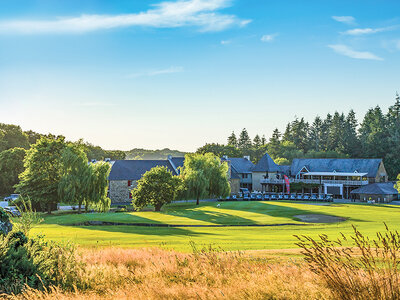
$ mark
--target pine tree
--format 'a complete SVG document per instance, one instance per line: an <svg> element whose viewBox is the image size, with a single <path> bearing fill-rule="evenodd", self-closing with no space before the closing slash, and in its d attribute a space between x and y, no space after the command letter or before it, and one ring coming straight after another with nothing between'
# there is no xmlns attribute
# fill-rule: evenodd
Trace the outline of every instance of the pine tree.
<svg viewBox="0 0 400 300"><path fill-rule="evenodd" d="M349 155L351 157L360 157L361 153L360 149L361 147L359 138L357 133L358 123L357 121L355 112L351 109L347 116L345 122L345 129L343 133L343 137L344 145L343 143L344 153Z"/></svg>
<svg viewBox="0 0 400 300"><path fill-rule="evenodd" d="M281 139L281 134L277 128L273 131L273 132L272 136L269 141L268 148L268 154L274 159L280 156L280 150L281 142L280 137Z"/></svg>
<svg viewBox="0 0 400 300"><path fill-rule="evenodd" d="M314 121L310 129L310 141L311 149L317 152L319 152L321 149L321 136L323 128L323 122L319 116L317 116Z"/></svg>
<svg viewBox="0 0 400 300"><path fill-rule="evenodd" d="M236 147L238 146L238 142L235 134L233 130L232 133L228 138L228 143L226 143L230 146Z"/></svg>
<svg viewBox="0 0 400 300"><path fill-rule="evenodd" d="M266 138L264 134L261 139L261 143L263 147L264 146L266 145Z"/></svg>
<svg viewBox="0 0 400 300"><path fill-rule="evenodd" d="M251 140L246 129L247 128L243 128L242 132L240 134L238 142L238 148L242 150L248 150L250 149L252 145Z"/></svg>
<svg viewBox="0 0 400 300"><path fill-rule="evenodd" d="M260 136L257 134L253 140L253 145L256 149L262 146L262 144Z"/></svg>
<svg viewBox="0 0 400 300"><path fill-rule="evenodd" d="M396 97L395 104L389 108L387 115L388 144L386 157L385 162L390 162L385 165L389 174L391 178L396 178L400 171L400 155L399 157L400 149L400 97L396 92Z"/></svg>

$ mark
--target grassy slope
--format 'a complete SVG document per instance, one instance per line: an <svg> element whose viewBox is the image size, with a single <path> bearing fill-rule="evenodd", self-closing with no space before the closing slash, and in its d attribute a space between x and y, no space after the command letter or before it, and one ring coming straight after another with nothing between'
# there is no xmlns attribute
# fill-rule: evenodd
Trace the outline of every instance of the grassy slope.
<svg viewBox="0 0 400 300"><path fill-rule="evenodd" d="M184 251L190 250L190 240L200 245L210 245L219 246L226 250L276 249L296 248L294 234L305 234L315 236L322 233L326 233L333 237L338 236L340 232L347 233L352 232L351 225L356 225L365 233L372 236L378 231L384 229L383 222L387 223L391 229L400 229L400 206L382 205L344 204L333 204L329 206L321 206L298 203L270 202L224 202L219 209L216 203L203 203L198 207L191 203L168 205L161 213L147 212L68 215L53 216L45 217L45 223L34 229L34 234L45 234L47 238L55 240L69 240L84 246L100 246L147 247L158 246ZM304 226L246 227L212 228L195 228L191 227L175 228L139 227L131 226L104 226L74 227L65 225L91 220L96 220L133 223L199 224L273 224L292 223L305 224L295 219L294 215L311 213L335 215L348 218L346 222L330 224L308 224Z"/></svg>

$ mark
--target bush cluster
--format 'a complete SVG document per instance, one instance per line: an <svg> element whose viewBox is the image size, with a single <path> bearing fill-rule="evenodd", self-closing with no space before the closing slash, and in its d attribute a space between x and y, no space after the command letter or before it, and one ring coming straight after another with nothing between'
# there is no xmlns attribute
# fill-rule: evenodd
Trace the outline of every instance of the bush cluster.
<svg viewBox="0 0 400 300"><path fill-rule="evenodd" d="M69 245L62 245L52 242L45 241L42 236L32 239L27 238L23 232L17 232L13 231L5 235L0 235L0 292L10 294L18 294L26 287L42 290L52 285L56 285L64 289L71 289L75 284L80 265L76 260L76 253L74 248Z"/></svg>

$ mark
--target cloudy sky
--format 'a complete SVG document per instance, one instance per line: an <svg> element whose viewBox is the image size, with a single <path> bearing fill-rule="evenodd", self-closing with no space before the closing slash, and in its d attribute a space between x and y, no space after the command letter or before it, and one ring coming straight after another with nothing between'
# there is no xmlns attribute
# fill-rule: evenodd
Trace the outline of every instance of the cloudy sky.
<svg viewBox="0 0 400 300"><path fill-rule="evenodd" d="M296 116L303 116L310 121L316 116L337 110L346 112L353 107L360 116L369 108L379 104L385 109L392 104L396 90L400 90L400 1L344 0L309 1L287 0L188 0L160 2L156 0L84 0L55 1L51 0L0 0L0 122L21 125L23 129L62 134L73 141L80 138L109 149L127 150L138 147L154 149L167 147L189 151L193 151L206 142L225 142L227 137L233 130L237 132L246 127L252 136L257 133L269 136L275 127L283 130L286 123Z"/></svg>

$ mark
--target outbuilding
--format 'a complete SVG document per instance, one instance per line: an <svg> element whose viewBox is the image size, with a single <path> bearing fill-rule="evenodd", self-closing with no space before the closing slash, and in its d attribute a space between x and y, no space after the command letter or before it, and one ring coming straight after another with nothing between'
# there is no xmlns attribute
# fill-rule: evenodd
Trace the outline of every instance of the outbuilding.
<svg viewBox="0 0 400 300"><path fill-rule="evenodd" d="M355 199L358 199L363 202L374 201L380 203L387 203L399 199L399 192L395 187L395 183L391 182L382 182L380 183L375 183L369 184L359 188L352 191L351 192Z"/></svg>

